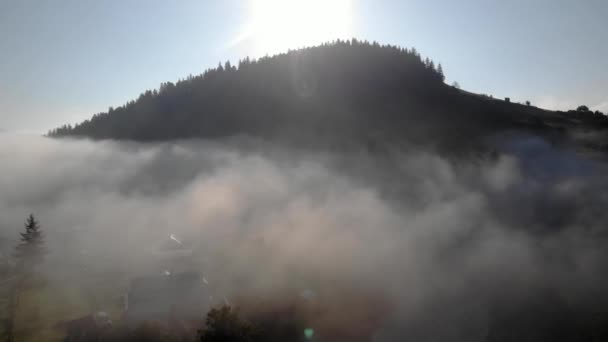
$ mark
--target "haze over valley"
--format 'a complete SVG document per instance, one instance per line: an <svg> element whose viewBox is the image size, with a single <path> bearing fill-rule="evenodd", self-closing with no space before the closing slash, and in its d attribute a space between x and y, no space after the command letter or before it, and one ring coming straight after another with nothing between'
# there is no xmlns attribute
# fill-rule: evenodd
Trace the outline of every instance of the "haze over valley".
<svg viewBox="0 0 608 342"><path fill-rule="evenodd" d="M196 74L174 77L139 95L86 118L72 116L43 135L16 129L19 115L7 115L5 132L0 129L0 332L6 341L317 341L604 341L608 336L608 220L607 171L608 119L600 106L579 104L557 110L531 101L483 93L458 84L441 62L423 54L415 47L355 38L355 1L311 2L251 1L250 19L226 45L231 49L252 45L252 58L247 53ZM114 87L121 88L126 80L114 79ZM22 7L1 5L8 8L18 14ZM169 11L166 18L180 17Z"/></svg>

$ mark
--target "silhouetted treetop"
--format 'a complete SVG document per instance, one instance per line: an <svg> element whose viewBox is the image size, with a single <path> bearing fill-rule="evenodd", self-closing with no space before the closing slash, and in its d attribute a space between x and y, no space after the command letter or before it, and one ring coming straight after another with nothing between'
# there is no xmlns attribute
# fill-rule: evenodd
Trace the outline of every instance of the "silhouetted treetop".
<svg viewBox="0 0 608 342"><path fill-rule="evenodd" d="M590 108L585 105L582 105L576 108L578 109L575 109L579 112L587 112L591 111L588 109Z"/></svg>

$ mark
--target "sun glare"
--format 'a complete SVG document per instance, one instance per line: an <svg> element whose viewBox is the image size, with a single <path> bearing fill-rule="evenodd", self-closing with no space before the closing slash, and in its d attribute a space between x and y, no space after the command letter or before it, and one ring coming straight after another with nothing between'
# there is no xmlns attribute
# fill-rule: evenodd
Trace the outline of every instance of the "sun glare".
<svg viewBox="0 0 608 342"><path fill-rule="evenodd" d="M243 36L253 44L254 52L258 54L273 53L284 51L288 49L314 45L339 38L343 39L353 37L353 0L251 0L251 21Z"/></svg>

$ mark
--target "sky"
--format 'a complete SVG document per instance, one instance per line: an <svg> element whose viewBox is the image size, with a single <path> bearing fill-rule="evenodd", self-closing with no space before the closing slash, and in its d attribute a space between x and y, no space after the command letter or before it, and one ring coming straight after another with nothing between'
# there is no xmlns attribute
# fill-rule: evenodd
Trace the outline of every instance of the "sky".
<svg viewBox="0 0 608 342"><path fill-rule="evenodd" d="M246 56L255 57L340 38L354 37L407 47L414 47L424 55L442 63L449 82L457 81L464 89L522 102L528 100L541 107L553 109L569 109L582 104L608 113L608 2L601 0L460 0L400 0L183 0L179 1L147 0L110 1L88 0L0 0L0 130L42 132L65 123L76 123L112 106L116 107L134 98L147 89L157 88L161 82L172 81L198 74L224 60L236 61Z"/></svg>

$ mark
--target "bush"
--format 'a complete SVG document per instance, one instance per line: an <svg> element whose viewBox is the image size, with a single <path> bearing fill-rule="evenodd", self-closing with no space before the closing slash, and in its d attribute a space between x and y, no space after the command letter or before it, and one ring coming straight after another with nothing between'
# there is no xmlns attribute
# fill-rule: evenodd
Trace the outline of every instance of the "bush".
<svg viewBox="0 0 608 342"><path fill-rule="evenodd" d="M233 309L229 306L222 306L220 309L214 308L207 315L205 328L199 331L200 341L205 342L251 342L255 341L256 330L253 324L239 317L238 311Z"/></svg>

